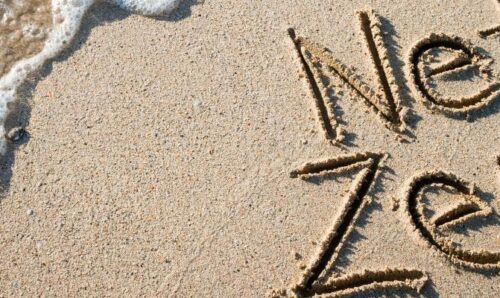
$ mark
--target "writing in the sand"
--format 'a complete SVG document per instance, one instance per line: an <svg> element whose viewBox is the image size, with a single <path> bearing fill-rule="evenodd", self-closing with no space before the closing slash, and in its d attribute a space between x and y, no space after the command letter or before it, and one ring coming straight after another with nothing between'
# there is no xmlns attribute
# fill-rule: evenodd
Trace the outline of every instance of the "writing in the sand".
<svg viewBox="0 0 500 298"><path fill-rule="evenodd" d="M353 154L343 155L332 158L308 162L290 173L291 178L299 177L306 181L315 180L325 181L345 172L358 172L344 201L344 206L340 209L323 238L318 244L319 249L301 273L296 283L289 290L299 297L321 295L343 296L369 290L406 289L419 292L429 279L428 274L422 270L414 268L402 268L390 267L390 264L384 264L383 268L366 270L339 276L334 274L335 264L341 250L347 241L357 219L369 203L368 196L374 191L373 186L383 170L383 162L389 156L385 153L362 152ZM496 271L500 269L500 252L491 252L483 250L467 250L453 244L450 238L444 234L447 229L475 218L483 218L492 215L492 208L476 196L474 185L449 172L436 170L420 173L410 178L405 185L400 198L396 200L394 210L398 209L401 200L403 213L410 227L411 233L417 233L418 237L426 247L430 247L453 264L461 268L470 268L478 272ZM459 200L452 207L430 219L423 212L424 197L428 191L436 192L438 190L444 190L458 195Z"/></svg>
<svg viewBox="0 0 500 298"><path fill-rule="evenodd" d="M353 91L378 117L386 127L397 133L398 139L404 140L403 136L408 128L406 124L408 108L403 106L402 94L389 59L388 51L383 38L384 33L380 16L372 12L359 12L360 29L364 38L376 80L374 87L370 86L349 67L333 56L330 51L310 40L297 34L291 27L288 32L293 43L302 74L305 79L316 109L320 128L324 133L324 137L331 143L342 143L344 130L340 126L339 116L335 112L334 100L327 100L330 96L331 86L322 79L325 70L344 85ZM500 75L496 74L489 66L493 60L483 54L469 42L458 36L433 33L415 43L408 56L406 73L412 92L426 107L452 117L470 119L471 113L484 108L500 97ZM471 95L455 97L440 94L434 80L467 72L472 69L478 69L477 74L486 86ZM452 57L447 61L436 65L425 62L435 50L450 53ZM486 38L490 35L480 35Z"/></svg>
<svg viewBox="0 0 500 298"><path fill-rule="evenodd" d="M388 289L406 287L417 291L421 288L428 278L426 274L420 270L411 268L393 268L387 267L376 270L366 270L338 277L332 275L335 268L336 260L342 248L347 241L350 233L359 215L368 203L367 197L374 183L377 178L386 154L367 152L350 155L346 155L324 160L306 163L291 173L291 177L300 177L306 180L319 176L324 179L329 179L335 174L350 171L355 171L359 172L354 180L350 191L345 199L345 203L332 223L329 229L319 244L320 249L309 264L301 274L299 280L290 290L300 297L328 294L333 295L349 295L361 290Z"/></svg>
<svg viewBox="0 0 500 298"><path fill-rule="evenodd" d="M335 272L336 261L341 249L349 239L349 234L353 230L356 220L370 202L369 198L389 153L361 152L306 163L290 173L291 178L301 178L307 181L319 177L323 181L345 172L357 173L341 208L318 246L318 250L301 272L297 282L287 289L273 291L272 296L278 297L290 294L300 297L323 295L337 297L372 290L406 289L419 292L429 279L429 274L417 268L394 268L384 263L384 268L367 270L341 275ZM293 28L288 30L303 74L317 110L318 121L326 139L332 144L341 143L343 132L332 102L328 99L328 87L321 78L325 69L335 76L363 100L388 128L400 135L407 129L405 124L407 109L403 107L399 90L384 42L380 17L372 12L359 12L358 17L376 78L376 88L364 82L354 71L332 56L330 52L306 38L298 36ZM470 115L474 111L482 109L500 97L500 77L489 68L491 61L468 42L459 37L443 34L431 34L416 43L409 52L407 75L413 91L425 106L448 116ZM393 211L401 209L412 234L416 232L421 242L441 255L454 265L471 269L475 272L500 271L500 252L467 250L455 245L446 234L446 229L458 224L462 224L471 219L490 216L493 212L491 207L477 196L474 185L449 172L438 170L420 172L410 178L402 188L401 197L394 200ZM454 98L441 95L429 81L440 76L454 74L474 67L479 69L478 75L486 82L486 86L472 95ZM430 219L424 213L425 197L428 192L436 193L438 189L449 192L460 198L459 202L452 203L450 208ZM450 51L452 58L436 65L429 65L428 55L434 50ZM497 31L492 29L485 34L479 33L486 38Z"/></svg>

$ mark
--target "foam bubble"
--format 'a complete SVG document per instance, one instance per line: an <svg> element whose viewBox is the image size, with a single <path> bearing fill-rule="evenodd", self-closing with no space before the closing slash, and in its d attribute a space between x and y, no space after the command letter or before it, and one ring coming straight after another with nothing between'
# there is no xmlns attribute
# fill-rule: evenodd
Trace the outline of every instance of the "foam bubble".
<svg viewBox="0 0 500 298"><path fill-rule="evenodd" d="M118 5L123 8L132 12L139 13L145 15L157 15L164 14L170 12L178 6L180 0L108 0L108 2Z"/></svg>
<svg viewBox="0 0 500 298"><path fill-rule="evenodd" d="M16 93L18 88L25 80L30 73L40 68L46 60L53 58L68 46L80 27L82 19L87 11L97 0L52 0L50 13L52 20L52 25L44 42L42 49L35 54L28 57L22 57L4 74L0 73L2 76L0 79L0 154L4 154L6 150L5 128L4 124L9 111L8 104L16 99ZM109 2L117 5L131 12L146 15L155 15L166 14L175 9L181 0L106 0ZM13 18L9 14L9 10L2 4L0 7L0 20L5 20ZM28 5L32 2L37 4L37 0L21 0L12 5ZM28 25L24 30L37 33L37 30ZM41 13L36 7L30 10L34 14ZM0 34L2 34L2 25L0 22ZM0 65L2 65L1 56L0 58Z"/></svg>

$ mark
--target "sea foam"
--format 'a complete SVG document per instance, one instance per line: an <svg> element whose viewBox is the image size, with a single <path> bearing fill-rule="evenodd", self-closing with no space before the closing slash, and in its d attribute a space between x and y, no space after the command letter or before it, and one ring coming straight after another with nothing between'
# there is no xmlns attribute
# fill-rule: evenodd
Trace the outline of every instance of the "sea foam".
<svg viewBox="0 0 500 298"><path fill-rule="evenodd" d="M52 0L51 5L51 12L42 11L35 7L30 8L25 6L38 4L43 1L25 0L18 0L8 4L0 3L0 34L5 31L2 27L7 27L7 22L14 23L20 21L12 18L17 13L8 13L22 9L34 15L38 13L50 13L52 20L51 28L48 31L41 50L37 53L28 57L23 57L13 64L11 68L1 75L0 82L0 153L4 154L6 150L7 146L5 135L5 121L9 112L8 104L16 99L17 91L19 87L26 79L29 74L37 70L49 59L53 58L69 45L71 41L78 31L83 17L88 10L97 0ZM176 7L181 0L107 0L107 2L117 5L122 8L131 12L146 15L158 15L167 14L176 8ZM21 36L25 35L28 28L30 32L37 32L36 28L32 28L35 24L28 22L28 24L21 29L19 33L14 32L12 36ZM0 56L0 64L5 65L1 60L3 56Z"/></svg>

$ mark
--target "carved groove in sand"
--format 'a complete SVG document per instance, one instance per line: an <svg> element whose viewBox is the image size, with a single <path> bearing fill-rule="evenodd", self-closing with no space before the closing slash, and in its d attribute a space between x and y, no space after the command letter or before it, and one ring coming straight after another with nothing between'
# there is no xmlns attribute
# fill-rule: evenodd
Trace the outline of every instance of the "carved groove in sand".
<svg viewBox="0 0 500 298"><path fill-rule="evenodd" d="M475 190L473 185L451 173L440 171L421 172L410 179L403 191L403 202L407 205L404 209L413 229L418 232L419 238L429 244L441 254L447 257L453 264L476 269L500 269L500 252L479 251L465 250L453 244L443 232L442 228L444 228L461 223L473 218L489 216L493 211L489 206L474 195ZM462 203L436 216L430 220L425 217L422 201L423 195L428 187L449 188L465 197L465 203Z"/></svg>
<svg viewBox="0 0 500 298"><path fill-rule="evenodd" d="M486 38L500 32L500 25L495 25L488 28L481 30L478 31L479 36L483 38ZM500 0L497 0L496 3L496 7L498 12L500 13Z"/></svg>
<svg viewBox="0 0 500 298"><path fill-rule="evenodd" d="M359 12L358 16L360 21L362 34L365 39L375 73L377 89L373 89L359 78L351 69L340 61L334 58L320 46L303 37L296 36L294 29L289 29L289 34L294 43L301 70L306 79L318 113L318 120L327 140L334 142L342 141L342 132L338 126L338 122L334 113L332 103L328 101L327 88L321 82L321 66L325 66L328 71L337 76L359 96L364 99L365 103L377 114L387 127L399 133L405 130L400 103L398 86L390 65L387 52L381 32L381 25L379 16L372 12Z"/></svg>
<svg viewBox="0 0 500 298"><path fill-rule="evenodd" d="M306 179L315 176L327 176L359 169L359 173L354 180L349 191L344 205L319 244L319 248L315 255L291 289L294 294L301 297L327 294L332 297L356 293L370 289L383 289L406 288L419 291L427 279L427 275L419 270L394 268L386 268L374 271L366 270L328 279L320 277L328 267L334 267L340 250L350 234L359 215L368 202L367 195L378 174L381 164L385 158L385 154L367 152L341 156L329 159L305 163L296 170L292 171L290 176Z"/></svg>
<svg viewBox="0 0 500 298"><path fill-rule="evenodd" d="M488 68L485 57L480 54L470 43L465 41L459 37L442 34L431 34L430 36L419 41L414 45L410 51L408 63L409 67L408 73L409 77L409 82L411 82L415 92L426 106L431 109L437 110L449 115L459 115L468 113L485 107L494 100L500 97L500 77ZM481 78L487 82L489 85L473 95L456 98L441 95L432 87L428 83L432 77L445 73L450 74L463 72L467 67L475 67L479 67ZM421 58L431 49L442 49L453 50L456 54L454 59L427 71Z"/></svg>
<svg viewBox="0 0 500 298"><path fill-rule="evenodd" d="M490 36L500 32L500 25L497 25L478 31L479 36L483 38L486 38Z"/></svg>

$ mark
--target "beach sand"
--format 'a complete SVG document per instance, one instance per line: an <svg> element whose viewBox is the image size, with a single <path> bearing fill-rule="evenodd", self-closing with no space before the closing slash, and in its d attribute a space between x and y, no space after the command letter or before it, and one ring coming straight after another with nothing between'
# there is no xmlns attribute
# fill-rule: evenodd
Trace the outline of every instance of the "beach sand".
<svg viewBox="0 0 500 298"><path fill-rule="evenodd" d="M260 297L277 294L291 295L322 251L323 240L340 216L349 196L360 192L355 183L361 176L369 187L332 264L327 267L334 278L368 269L381 272L388 268L417 270L426 281L419 292L396 285L379 290L353 290L361 296L494 297L500 292L499 269L500 147L500 101L497 96L465 117L433 106L421 98L409 72L411 47L432 33L453 34L469 41L490 57L491 83L500 80L500 34L481 37L477 32L499 24L500 14L495 1L315 1L186 1L170 17L150 18L129 13L108 4L95 5L85 17L80 31L71 46L22 86L16 110L10 117L7 127L26 126L27 135L6 154L1 176L5 191L0 203L0 296L161 296L184 297ZM354 93L323 65L324 81L332 81L330 95L345 139L333 146L319 123L318 112L293 41L287 30L329 49L326 53L353 69L374 90L377 80L356 12L373 10L381 17L381 34L393 74L403 112L407 110L407 133L399 133L371 109L363 97ZM411 193L404 191L425 171L445 171L475 185L480 209L491 208L491 212L465 220L438 235L465 251L489 251L492 257L463 262L435 247L412 220ZM367 162L375 160L368 155L354 161L359 166L330 175L292 174L305 163L368 152L378 153L376 175L368 179ZM456 97L474 94L488 85L474 68L456 79L436 78L437 91ZM464 201L466 193L445 192L439 184L422 201L426 207L421 218L429 218Z"/></svg>

